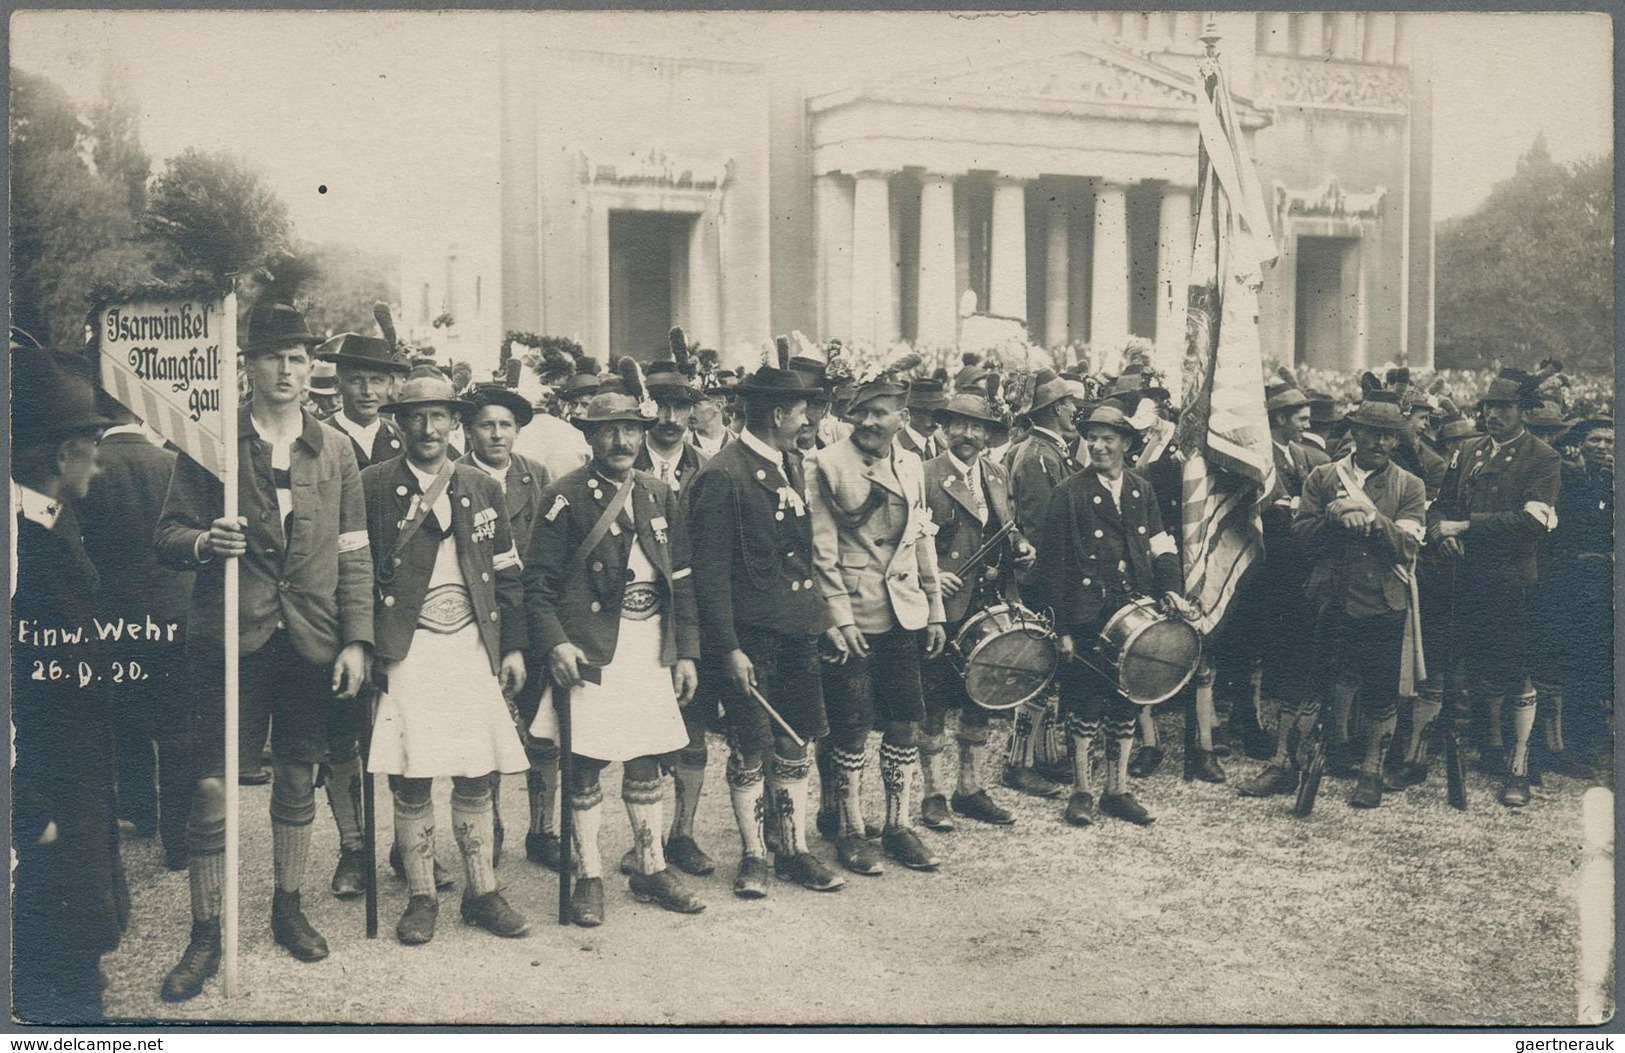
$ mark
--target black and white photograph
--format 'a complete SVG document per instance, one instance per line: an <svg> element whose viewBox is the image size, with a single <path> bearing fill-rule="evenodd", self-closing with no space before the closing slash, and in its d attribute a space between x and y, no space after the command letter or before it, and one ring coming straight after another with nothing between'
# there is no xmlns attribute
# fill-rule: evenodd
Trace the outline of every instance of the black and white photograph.
<svg viewBox="0 0 1625 1053"><path fill-rule="evenodd" d="M11 1031L264 1025L663 1028L1579 1028L1579 1038L1614 1021L1615 11L56 10L8 12Z"/></svg>

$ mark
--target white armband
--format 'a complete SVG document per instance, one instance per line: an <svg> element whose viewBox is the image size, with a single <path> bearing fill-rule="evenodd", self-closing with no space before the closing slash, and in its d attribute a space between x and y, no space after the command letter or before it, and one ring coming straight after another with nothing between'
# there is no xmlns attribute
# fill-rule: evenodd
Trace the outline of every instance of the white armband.
<svg viewBox="0 0 1625 1053"><path fill-rule="evenodd" d="M1165 531L1161 531L1149 539L1150 550L1153 556L1169 555L1176 554L1177 550L1175 543L1171 535Z"/></svg>
<svg viewBox="0 0 1625 1053"><path fill-rule="evenodd" d="M505 551L493 557L493 569L497 571L523 566L516 547L511 546Z"/></svg>
<svg viewBox="0 0 1625 1053"><path fill-rule="evenodd" d="M340 534L338 540L338 553L343 554L365 549L369 543L368 531L364 528L359 530L349 531Z"/></svg>
<svg viewBox="0 0 1625 1053"><path fill-rule="evenodd" d="M1548 531L1554 530L1558 524L1555 510L1551 505L1537 501L1529 501L1524 504L1523 511L1530 515Z"/></svg>
<svg viewBox="0 0 1625 1053"><path fill-rule="evenodd" d="M674 571L671 577L672 582L684 579L692 574L692 567L686 567L679 570Z"/></svg>

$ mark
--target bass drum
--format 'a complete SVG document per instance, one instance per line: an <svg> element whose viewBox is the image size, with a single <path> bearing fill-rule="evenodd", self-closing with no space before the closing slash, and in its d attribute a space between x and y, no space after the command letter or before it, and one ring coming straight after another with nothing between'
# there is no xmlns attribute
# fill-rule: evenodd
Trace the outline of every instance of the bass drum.
<svg viewBox="0 0 1625 1053"><path fill-rule="evenodd" d="M1131 702L1142 705L1154 705L1170 698L1183 688L1197 670L1201 655L1201 637L1189 623L1164 615L1152 599L1136 598L1117 611L1101 631L1102 650L1115 667L1118 691Z"/></svg>
<svg viewBox="0 0 1625 1053"><path fill-rule="evenodd" d="M1059 657L1057 637L1043 618L1019 604L1000 604L980 611L968 618L952 640L968 696L981 708L996 711L1011 710L1040 696L1054 679Z"/></svg>

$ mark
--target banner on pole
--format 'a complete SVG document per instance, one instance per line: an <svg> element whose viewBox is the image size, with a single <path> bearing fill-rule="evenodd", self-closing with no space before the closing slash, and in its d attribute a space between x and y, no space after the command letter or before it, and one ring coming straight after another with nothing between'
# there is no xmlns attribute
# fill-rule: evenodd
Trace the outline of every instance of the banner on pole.
<svg viewBox="0 0 1625 1053"><path fill-rule="evenodd" d="M223 472L223 454L221 424L222 340L226 303L221 296L146 297L112 304L100 310L96 319L102 387L146 422L147 426L180 449L219 479Z"/></svg>

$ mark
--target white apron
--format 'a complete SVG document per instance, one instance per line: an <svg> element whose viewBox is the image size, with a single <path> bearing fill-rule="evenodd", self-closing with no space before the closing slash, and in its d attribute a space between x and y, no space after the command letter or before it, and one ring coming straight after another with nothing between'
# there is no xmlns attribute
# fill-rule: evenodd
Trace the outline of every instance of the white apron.
<svg viewBox="0 0 1625 1053"><path fill-rule="evenodd" d="M628 557L629 580L613 662L601 669L602 684L588 683L571 691L572 751L578 755L611 763L672 752L686 746L688 738L671 679L671 668L660 664L665 618L656 572L636 540ZM533 738L557 741L558 730L550 677L529 732Z"/></svg>
<svg viewBox="0 0 1625 1053"><path fill-rule="evenodd" d="M389 690L380 697L369 755L369 770L415 778L454 776L479 777L494 771L516 774L529 768L512 716L481 639L457 555L455 536L449 535L442 540L408 656L397 662L381 662Z"/></svg>

